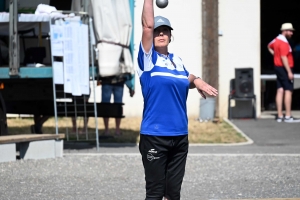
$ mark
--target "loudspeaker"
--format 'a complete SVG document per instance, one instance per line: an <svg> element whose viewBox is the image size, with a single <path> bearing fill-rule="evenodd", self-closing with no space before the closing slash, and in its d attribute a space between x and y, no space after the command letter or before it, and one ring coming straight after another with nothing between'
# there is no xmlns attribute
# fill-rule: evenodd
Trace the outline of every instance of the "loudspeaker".
<svg viewBox="0 0 300 200"><path fill-rule="evenodd" d="M253 75L253 68L236 68L235 71L235 96L238 97L242 97L246 98L249 97L253 97L254 95Z"/></svg>

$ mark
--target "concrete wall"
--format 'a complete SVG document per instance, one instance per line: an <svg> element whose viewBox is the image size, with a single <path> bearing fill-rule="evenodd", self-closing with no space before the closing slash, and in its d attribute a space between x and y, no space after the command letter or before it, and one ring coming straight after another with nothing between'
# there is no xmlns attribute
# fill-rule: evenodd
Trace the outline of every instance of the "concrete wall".
<svg viewBox="0 0 300 200"><path fill-rule="evenodd" d="M174 30L172 33L174 37L169 47L169 51L176 54L181 57L187 69L192 73L201 76L201 68L202 64L201 59L202 55L201 38L202 37L201 32L201 0L189 0L189 4L185 1L169 1L168 7L164 9L160 9L155 6L155 15L161 15L167 17L170 21ZM143 108L143 100L138 76L136 78L136 92L135 97L131 98L126 87L124 89L124 98L123 102L125 103L124 110L125 116L141 116ZM137 54L142 34L141 17L143 1L135 1L135 15L134 24L135 28L134 37L134 45L135 49L134 54L134 64L137 68ZM199 114L200 97L196 90L190 90L190 91L187 103L188 107L188 115L198 116Z"/></svg>
<svg viewBox="0 0 300 200"><path fill-rule="evenodd" d="M257 99L257 115L260 116L260 48L260 0L219 0L219 31L224 35L219 37L219 95L220 101L219 105L221 117L227 117L229 86L230 79L234 78L235 68L245 68L252 67L254 70L254 89Z"/></svg>

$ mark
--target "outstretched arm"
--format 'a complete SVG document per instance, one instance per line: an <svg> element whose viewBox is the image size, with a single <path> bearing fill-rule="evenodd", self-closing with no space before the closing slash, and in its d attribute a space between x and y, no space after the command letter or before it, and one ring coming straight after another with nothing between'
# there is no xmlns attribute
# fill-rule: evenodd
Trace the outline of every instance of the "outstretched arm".
<svg viewBox="0 0 300 200"><path fill-rule="evenodd" d="M142 44L145 51L147 53L149 52L152 46L153 40L154 21L154 13L153 4L153 0L144 0L144 2L142 14L142 25L143 29L142 38Z"/></svg>
<svg viewBox="0 0 300 200"><path fill-rule="evenodd" d="M218 90L208 84L200 78L195 76L196 75L190 74L188 78L190 83L190 89L197 88L198 91L204 99L207 96L203 93L205 93L211 96L217 96L218 94Z"/></svg>

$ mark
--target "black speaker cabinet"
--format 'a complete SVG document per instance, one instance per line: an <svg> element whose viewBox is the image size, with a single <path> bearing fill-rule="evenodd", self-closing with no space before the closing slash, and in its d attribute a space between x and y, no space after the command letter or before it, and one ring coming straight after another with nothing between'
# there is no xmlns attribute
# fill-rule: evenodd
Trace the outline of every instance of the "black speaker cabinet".
<svg viewBox="0 0 300 200"><path fill-rule="evenodd" d="M254 96L254 92L253 75L253 68L236 68L235 71L235 96L238 97L243 97L245 98Z"/></svg>

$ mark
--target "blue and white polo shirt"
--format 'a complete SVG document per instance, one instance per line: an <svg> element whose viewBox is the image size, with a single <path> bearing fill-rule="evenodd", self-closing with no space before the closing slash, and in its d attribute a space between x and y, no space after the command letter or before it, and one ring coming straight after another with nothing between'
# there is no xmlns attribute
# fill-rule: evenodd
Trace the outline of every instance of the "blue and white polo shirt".
<svg viewBox="0 0 300 200"><path fill-rule="evenodd" d="M149 53L145 53L142 44L140 44L138 56L138 62L139 68L137 69L140 80L144 102L143 118L140 130L141 134L157 136L176 136L188 134L188 122L186 108L186 104L189 88L189 81L188 79L189 73L184 66L181 59L173 54L166 56L155 51L153 45Z"/></svg>

